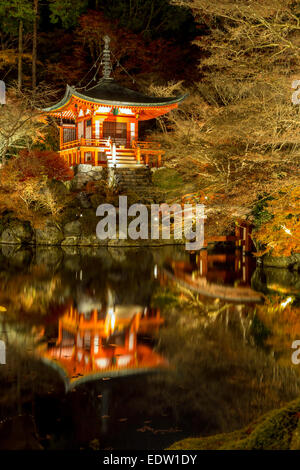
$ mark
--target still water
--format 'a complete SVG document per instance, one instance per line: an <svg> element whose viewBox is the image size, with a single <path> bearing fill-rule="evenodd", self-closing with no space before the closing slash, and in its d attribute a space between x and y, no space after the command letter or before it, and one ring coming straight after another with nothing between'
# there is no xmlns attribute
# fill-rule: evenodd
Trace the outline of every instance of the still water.
<svg viewBox="0 0 300 470"><path fill-rule="evenodd" d="M257 267L254 259L239 252L203 252L191 254L176 246L153 249L121 248L21 248L2 246L0 253L0 354L0 449L162 449L187 436L206 435L239 429L261 414L298 396L300 383L299 368L291 363L291 342L300 338L300 326L297 296L299 280L298 274ZM287 298L291 299L285 309L280 305Z"/></svg>

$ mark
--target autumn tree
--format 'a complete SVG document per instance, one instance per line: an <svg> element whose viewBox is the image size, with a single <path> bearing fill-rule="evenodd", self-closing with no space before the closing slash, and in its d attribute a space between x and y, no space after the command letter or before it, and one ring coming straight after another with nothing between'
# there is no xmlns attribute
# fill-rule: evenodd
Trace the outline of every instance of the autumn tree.
<svg viewBox="0 0 300 470"><path fill-rule="evenodd" d="M64 28L68 28L76 26L79 17L86 9L88 4L88 0L49 0L50 14L50 19L52 23L59 23L59 21Z"/></svg>
<svg viewBox="0 0 300 470"><path fill-rule="evenodd" d="M99 4L99 10L104 13L106 17L112 24L117 22L120 27L126 30L140 35L144 38L151 40L157 38L172 39L174 40L179 39L181 43L194 37L196 29L190 9L183 5L172 4L169 0L145 0L142 2L139 0L132 0L129 2L126 0L120 0L113 2L109 0L102 0Z"/></svg>
<svg viewBox="0 0 300 470"><path fill-rule="evenodd" d="M264 219L256 218L256 230L253 235L259 248L265 253L269 253L273 255L288 256L295 253L300 253L300 186L295 184L287 187L282 187L278 193L274 193L263 201L265 203L261 207L264 212Z"/></svg>
<svg viewBox="0 0 300 470"><path fill-rule="evenodd" d="M300 108L291 102L293 80L300 77L300 40L299 7L298 3L282 0L268 0L263 2L256 0L225 1L192 0L172 2L190 7L199 25L199 35L194 42L199 47L199 78L190 89L191 97L182 105L181 110L168 115L164 121L165 128L172 131L162 137L166 150L166 161L194 181L196 188L209 192L222 193L226 196L219 209L223 211L225 222L233 215L237 216L249 213L260 194L279 191L283 184L292 186L296 184L299 170L300 142L298 129Z"/></svg>
<svg viewBox="0 0 300 470"><path fill-rule="evenodd" d="M35 89L36 87L36 75L37 55L37 45L38 23L38 10L39 4L38 0L33 0L33 29L32 50L32 88Z"/></svg>
<svg viewBox="0 0 300 470"><path fill-rule="evenodd" d="M22 85L22 60L24 56L24 48L23 41L24 29L28 31L33 19L33 15L32 4L30 0L7 0L1 1L0 8L0 17L1 29L12 36L18 36L18 51L17 55L18 65L18 88L21 89ZM11 60L13 56L13 52L11 49L9 55Z"/></svg>
<svg viewBox="0 0 300 470"><path fill-rule="evenodd" d="M207 32L195 41L204 56L199 63L199 81L196 85L196 90L199 97L198 107L199 111L199 136L204 146L222 149L224 154L227 149L231 155L233 147L242 156L279 156L282 151L288 156L298 155L299 141L297 129L299 120L299 108L291 105L291 90L292 80L300 76L300 61L299 57L300 35L299 15L293 2L280 0L261 2L256 0L246 1L211 2L207 0L194 0L189 3L200 24L205 22ZM201 104L203 108L202 114L200 108Z"/></svg>
<svg viewBox="0 0 300 470"><path fill-rule="evenodd" d="M48 124L43 117L42 108L46 106L50 101L55 99L55 93L48 87L41 85L34 91L24 91L20 92L16 87L12 86L8 88L7 95L7 104L0 106L0 154L1 162L5 163L8 155L16 154L21 149L26 148L30 148L43 137L42 131Z"/></svg>
<svg viewBox="0 0 300 470"><path fill-rule="evenodd" d="M17 157L10 160L4 168L3 170L5 174L12 170L18 172L20 176L20 180L27 180L25 179L41 176L45 176L49 179L55 179L61 181L67 181L73 177L73 173L72 171L62 157L57 152L51 151L43 151L33 149L35 150L22 150Z"/></svg>
<svg viewBox="0 0 300 470"><path fill-rule="evenodd" d="M61 185L53 183L53 178L57 181L65 181L73 177L73 173L65 162L57 153L48 151L39 151L35 150L30 152L26 151L21 151L17 157L11 158L7 164L0 169L0 212L13 212L15 216L20 219L29 221L36 226L43 224L50 215L53 219L57 219L68 202L69 198L66 190Z"/></svg>

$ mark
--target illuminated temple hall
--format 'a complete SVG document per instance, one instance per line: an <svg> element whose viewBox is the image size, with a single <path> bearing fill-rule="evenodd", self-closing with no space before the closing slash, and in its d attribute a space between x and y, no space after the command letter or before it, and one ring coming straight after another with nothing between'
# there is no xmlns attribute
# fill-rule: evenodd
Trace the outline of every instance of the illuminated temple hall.
<svg viewBox="0 0 300 470"><path fill-rule="evenodd" d="M151 97L124 87L111 77L111 69L109 44L110 40L106 35L103 56L103 76L97 84L89 88L84 89L67 86L64 97L56 104L43 110L47 115L51 115L59 119L60 139L60 155L72 166L76 164L90 164L94 166L123 167L134 167L146 164L161 166L162 151L158 143L142 141L139 140L139 122L156 118L178 107L178 104L187 96L171 97Z"/></svg>
<svg viewBox="0 0 300 470"><path fill-rule="evenodd" d="M153 369L167 366L167 361L153 350L151 346L141 343L137 334L150 335L158 331L163 322L159 311L136 305L118 305L104 309L94 309L87 313L82 313L76 308L70 305L63 316L58 321L58 337L55 345L46 349L41 352L43 359L50 365L57 369L63 377L67 390L83 382L111 376L126 375L146 372Z"/></svg>

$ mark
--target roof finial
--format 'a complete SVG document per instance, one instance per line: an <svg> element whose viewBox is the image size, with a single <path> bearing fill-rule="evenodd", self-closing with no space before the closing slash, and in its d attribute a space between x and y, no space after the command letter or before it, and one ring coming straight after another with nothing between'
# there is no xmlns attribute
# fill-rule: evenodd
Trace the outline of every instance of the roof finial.
<svg viewBox="0 0 300 470"><path fill-rule="evenodd" d="M103 68L102 66L103 74L103 78L106 79L111 79L110 75L112 70L112 67L110 57L110 50L109 46L110 42L111 41L109 36L105 35L103 39L104 39L104 47L102 59Z"/></svg>

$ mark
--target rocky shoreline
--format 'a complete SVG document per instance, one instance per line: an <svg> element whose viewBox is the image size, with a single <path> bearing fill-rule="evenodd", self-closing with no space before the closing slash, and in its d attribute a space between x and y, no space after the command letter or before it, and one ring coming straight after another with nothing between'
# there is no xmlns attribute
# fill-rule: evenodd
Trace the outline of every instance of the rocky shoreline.
<svg viewBox="0 0 300 470"><path fill-rule="evenodd" d="M168 240L160 239L156 240L146 239L148 240L114 239L101 240L97 238L96 233L87 235L83 233L82 225L80 220L69 222L62 226L52 223L47 223L43 229L33 229L28 222L23 222L16 220L10 222L4 227L0 236L0 245L28 245L51 246L116 246L120 247L141 246L150 246L148 247L171 245L183 245L186 241L172 239ZM95 215L95 226L97 220Z"/></svg>
<svg viewBox="0 0 300 470"><path fill-rule="evenodd" d="M185 240L165 239L151 240L150 238L146 240L140 239L136 240L126 239L113 239L101 240L96 237L96 230L89 234L85 233L85 224L79 219L61 224L49 222L42 228L36 229L32 228L29 222L25 222L18 220L9 220L0 227L0 245L27 245L50 246L67 246L130 247L156 247L170 245L184 245ZM294 254L288 257L274 257L269 255L265 255L257 261L265 268L271 268L286 269L290 271L300 271L300 254ZM94 213L94 229L98 221Z"/></svg>
<svg viewBox="0 0 300 470"><path fill-rule="evenodd" d="M297 253L287 257L279 257L281 256L276 257L268 255L264 255L262 258L262 262L264 266L264 267L268 267L283 268L293 270L295 271L300 270L300 254Z"/></svg>
<svg viewBox="0 0 300 470"><path fill-rule="evenodd" d="M25 245L73 247L103 247L157 247L169 245L184 245L186 240L164 239L152 240L151 238L134 240L128 239L113 239L101 240L96 237L96 226L100 219L96 215L96 209L100 203L107 202L104 196L96 193L88 196L86 190L86 184L93 182L98 182L114 186L118 193L123 190L128 191L127 184L131 188L129 192L133 192L137 198L147 206L154 202L160 203L161 194L155 192L155 187L152 183L152 175L155 169L145 168L138 168L133 170L97 167L85 163L74 168L74 179L65 183L53 179L52 183L64 198L69 196L70 192L74 194L73 201L70 205L66 206L63 216L58 223L51 219L40 228L35 228L27 221L22 221L16 218L13 213L7 214L0 219L0 245ZM300 271L300 254L296 254L286 257L274 257L267 254L258 259L258 264L272 268L283 268L294 272ZM238 216L246 216L239 210L232 213L233 221ZM219 243L213 243L210 248L216 247Z"/></svg>

